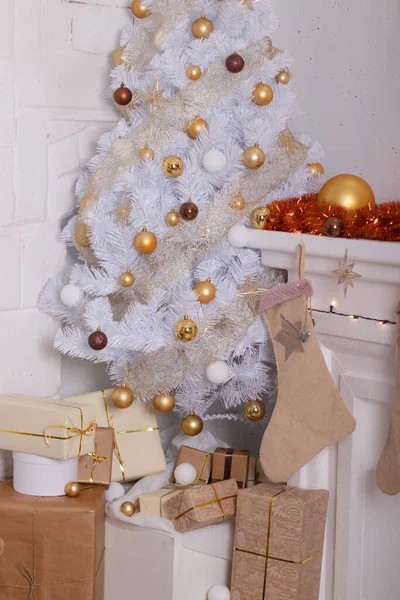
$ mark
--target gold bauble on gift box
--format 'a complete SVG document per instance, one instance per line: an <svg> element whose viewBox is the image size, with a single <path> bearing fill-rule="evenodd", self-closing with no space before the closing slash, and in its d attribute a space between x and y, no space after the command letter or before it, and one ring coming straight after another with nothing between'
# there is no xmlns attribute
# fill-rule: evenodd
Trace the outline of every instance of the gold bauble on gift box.
<svg viewBox="0 0 400 600"><path fill-rule="evenodd" d="M290 79L290 75L289 71L285 70L281 70L276 76L275 78L276 82L283 85L287 85L289 83Z"/></svg>
<svg viewBox="0 0 400 600"><path fill-rule="evenodd" d="M74 236L75 242L80 246L86 248L90 248L90 239L89 230L88 226L79 219L78 219L76 224Z"/></svg>
<svg viewBox="0 0 400 600"><path fill-rule="evenodd" d="M252 102L259 106L265 106L269 105L272 101L274 96L272 88L268 85L260 82L253 88L252 98Z"/></svg>
<svg viewBox="0 0 400 600"><path fill-rule="evenodd" d="M215 285L212 283L210 278L206 279L208 280L198 282L195 286L194 289L198 297L199 302L202 304L208 304L214 300L216 296L217 291Z"/></svg>
<svg viewBox="0 0 400 600"><path fill-rule="evenodd" d="M147 144L143 147L143 148L139 150L139 156L140 160L145 161L152 161L154 158L154 152L151 147Z"/></svg>
<svg viewBox="0 0 400 600"><path fill-rule="evenodd" d="M162 166L164 172L168 177L172 178L176 178L182 174L184 169L184 165L183 161L180 157L175 155L167 156L163 161Z"/></svg>
<svg viewBox="0 0 400 600"><path fill-rule="evenodd" d="M65 489L64 490L66 495L70 497L77 497L80 495L81 491L81 487L79 483L77 482L70 482L65 485Z"/></svg>
<svg viewBox="0 0 400 600"><path fill-rule="evenodd" d="M246 149L243 154L243 161L246 167L250 169L257 169L264 165L265 159L265 154L258 144L255 145Z"/></svg>
<svg viewBox="0 0 400 600"><path fill-rule="evenodd" d="M324 168L321 164L317 162L318 163L309 163L308 166L310 169L312 177L316 177L320 176L324 174Z"/></svg>
<svg viewBox="0 0 400 600"><path fill-rule="evenodd" d="M187 342L191 341L195 339L198 333L198 328L196 323L191 319L186 314L183 319L176 324L176 335L178 339L182 341Z"/></svg>
<svg viewBox="0 0 400 600"><path fill-rule="evenodd" d="M188 67L186 71L186 75L190 80L195 81L201 78L201 71L200 67L195 65L192 65Z"/></svg>
<svg viewBox="0 0 400 600"><path fill-rule="evenodd" d="M251 221L251 225L256 229L263 230L269 215L269 209L266 207L258 207L252 210L250 219Z"/></svg>
<svg viewBox="0 0 400 600"><path fill-rule="evenodd" d="M125 49L126 45L122 47L120 47L113 52L112 56L112 60L114 65L121 65L125 63L126 62L126 58L124 54Z"/></svg>
<svg viewBox="0 0 400 600"><path fill-rule="evenodd" d="M189 137L194 140L198 138L202 130L208 130L209 128L207 121L206 121L199 116L197 116L191 120L187 126L186 131Z"/></svg>
<svg viewBox="0 0 400 600"><path fill-rule="evenodd" d="M172 393L168 394L164 393L162 394L157 394L153 399L153 405L155 409L159 412L164 413L169 413L174 409L175 405L175 397Z"/></svg>
<svg viewBox="0 0 400 600"><path fill-rule="evenodd" d="M134 515L136 511L136 507L135 506L132 502L126 501L120 507L120 512L125 515L125 516L130 517Z"/></svg>
<svg viewBox="0 0 400 600"><path fill-rule="evenodd" d="M180 222L180 216L178 212L174 209L172 209L166 214L165 219L165 221L168 226L172 227L176 227Z"/></svg>
<svg viewBox="0 0 400 600"><path fill-rule="evenodd" d="M196 19L192 24L192 33L195 38L201 39L208 38L214 30L213 23L203 14L200 18Z"/></svg>
<svg viewBox="0 0 400 600"><path fill-rule="evenodd" d="M181 428L183 432L186 435L194 437L200 434L203 430L204 424L201 418L193 412L191 414L183 418L181 424Z"/></svg>
<svg viewBox="0 0 400 600"><path fill-rule="evenodd" d="M135 282L135 278L131 271L129 270L128 270L120 275L120 283L122 287L127 288L131 287L134 283Z"/></svg>
<svg viewBox="0 0 400 600"><path fill-rule="evenodd" d="M342 174L329 179L323 186L320 191L318 197L318 205L328 204L340 206L348 210L356 210L368 206L375 208L375 196L373 190L366 181L359 177L351 174Z"/></svg>
<svg viewBox="0 0 400 600"><path fill-rule="evenodd" d="M144 227L141 232L136 235L134 242L134 246L137 251L143 254L149 254L153 252L157 247L158 242L155 234L149 231Z"/></svg>
<svg viewBox="0 0 400 600"><path fill-rule="evenodd" d="M151 12L147 7L142 1L143 0L133 0L131 6L131 10L134 16L137 18L141 19L146 18L151 15Z"/></svg>
<svg viewBox="0 0 400 600"><path fill-rule="evenodd" d="M254 421L259 421L263 419L266 413L265 405L259 400L255 399L247 402L244 409L245 415L249 420Z"/></svg>
<svg viewBox="0 0 400 600"><path fill-rule="evenodd" d="M111 400L114 406L119 409L124 409L128 408L133 404L134 400L134 396L132 391L124 382L123 385L118 387L114 389L111 395Z"/></svg>

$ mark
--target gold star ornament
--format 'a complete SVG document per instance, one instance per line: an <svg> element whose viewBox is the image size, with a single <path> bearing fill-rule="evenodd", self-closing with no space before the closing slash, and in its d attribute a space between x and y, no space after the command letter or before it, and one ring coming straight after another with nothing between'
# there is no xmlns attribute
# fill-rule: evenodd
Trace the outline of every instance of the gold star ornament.
<svg viewBox="0 0 400 600"><path fill-rule="evenodd" d="M343 261L338 261L339 268L331 271L332 274L338 277L337 285L343 285L344 296L348 295L347 294L348 286L354 287L354 280L363 277L354 271L355 262L348 262L348 250L346 249Z"/></svg>
<svg viewBox="0 0 400 600"><path fill-rule="evenodd" d="M124 229L130 216L131 208L130 204L126 196L126 189L125 189L122 201L117 201L115 208L107 213L114 217L114 224L118 224L121 225L121 228Z"/></svg>
<svg viewBox="0 0 400 600"><path fill-rule="evenodd" d="M240 0L240 1L243 6L248 8L249 10L254 11L254 7L253 4L259 1L257 0Z"/></svg>
<svg viewBox="0 0 400 600"><path fill-rule="evenodd" d="M168 101L164 96L164 89L159 90L159 81L157 76L152 87L146 84L146 91L139 93L139 97L143 100L145 106L150 106L150 112L159 107L164 103Z"/></svg>
<svg viewBox="0 0 400 600"><path fill-rule="evenodd" d="M261 294L269 289L261 287L260 281L253 281L250 276L247 276L244 284L239 284L240 292L238 293L238 297L243 299L248 305L254 314L258 314L258 308Z"/></svg>

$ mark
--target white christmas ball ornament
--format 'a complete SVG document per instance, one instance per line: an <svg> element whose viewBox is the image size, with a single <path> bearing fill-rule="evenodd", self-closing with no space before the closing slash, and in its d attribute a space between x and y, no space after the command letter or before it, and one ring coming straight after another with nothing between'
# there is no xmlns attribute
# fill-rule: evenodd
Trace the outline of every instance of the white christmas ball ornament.
<svg viewBox="0 0 400 600"><path fill-rule="evenodd" d="M188 485L192 484L195 480L197 475L195 467L189 463L180 463L176 468L174 472L175 482L181 485Z"/></svg>
<svg viewBox="0 0 400 600"><path fill-rule="evenodd" d="M230 600L230 591L228 587L221 585L216 585L212 587L211 587L209 591L208 592L207 599L210 600Z"/></svg>
<svg viewBox="0 0 400 600"><path fill-rule="evenodd" d="M116 482L112 482L107 490L106 490L105 494L105 498L106 502L111 503L123 497L125 493L124 487L120 483Z"/></svg>
<svg viewBox="0 0 400 600"><path fill-rule="evenodd" d="M225 382L229 379L230 375L230 371L229 367L227 363L223 361L217 361L209 364L206 370L206 374L207 378L211 383L216 384L221 384Z"/></svg>
<svg viewBox="0 0 400 600"><path fill-rule="evenodd" d="M210 149L203 157L203 165L206 171L212 173L216 173L220 172L224 170L227 164L227 158L225 154L219 150L215 149Z"/></svg>
<svg viewBox="0 0 400 600"><path fill-rule="evenodd" d="M79 305L82 301L83 295L82 291L76 285L72 284L67 284L61 289L60 294L60 298L63 304L69 307L75 307Z"/></svg>
<svg viewBox="0 0 400 600"><path fill-rule="evenodd" d="M229 230L227 238L230 245L236 248L242 248L248 246L249 242L249 229L242 225L236 225Z"/></svg>

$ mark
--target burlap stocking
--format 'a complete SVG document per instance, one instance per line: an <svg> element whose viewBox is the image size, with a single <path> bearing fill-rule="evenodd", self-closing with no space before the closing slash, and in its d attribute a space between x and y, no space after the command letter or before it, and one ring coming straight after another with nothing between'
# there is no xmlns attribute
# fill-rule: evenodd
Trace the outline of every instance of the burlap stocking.
<svg viewBox="0 0 400 600"><path fill-rule="evenodd" d="M387 441L377 466L377 483L382 492L389 495L397 495L400 491L400 303L397 310L398 314L396 354L396 383L394 404L392 412Z"/></svg>
<svg viewBox="0 0 400 600"><path fill-rule="evenodd" d="M264 434L260 451L261 464L265 474L272 482L287 482L293 474L324 448L348 436L355 428L355 421L345 405L331 377L320 349L308 309L308 297L312 295L311 283L303 279L296 282L276 286L263 295L259 306L270 334L274 349L278 375L278 399L270 423Z"/></svg>

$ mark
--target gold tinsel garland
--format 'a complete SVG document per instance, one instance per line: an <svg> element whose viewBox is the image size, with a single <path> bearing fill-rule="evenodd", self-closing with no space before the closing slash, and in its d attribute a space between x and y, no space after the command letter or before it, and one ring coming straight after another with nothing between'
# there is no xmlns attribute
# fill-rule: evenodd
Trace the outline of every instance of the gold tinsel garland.
<svg viewBox="0 0 400 600"><path fill-rule="evenodd" d="M296 198L292 198L285 200L275 201L268 205L269 214L264 228L268 230L317 235L322 236L326 235L324 227L326 220L331 217L335 217L341 220L343 224L342 238L354 238L385 241L400 241L400 202L388 202L372 207L366 207L353 212L336 205L318 205L318 194L311 194Z"/></svg>

